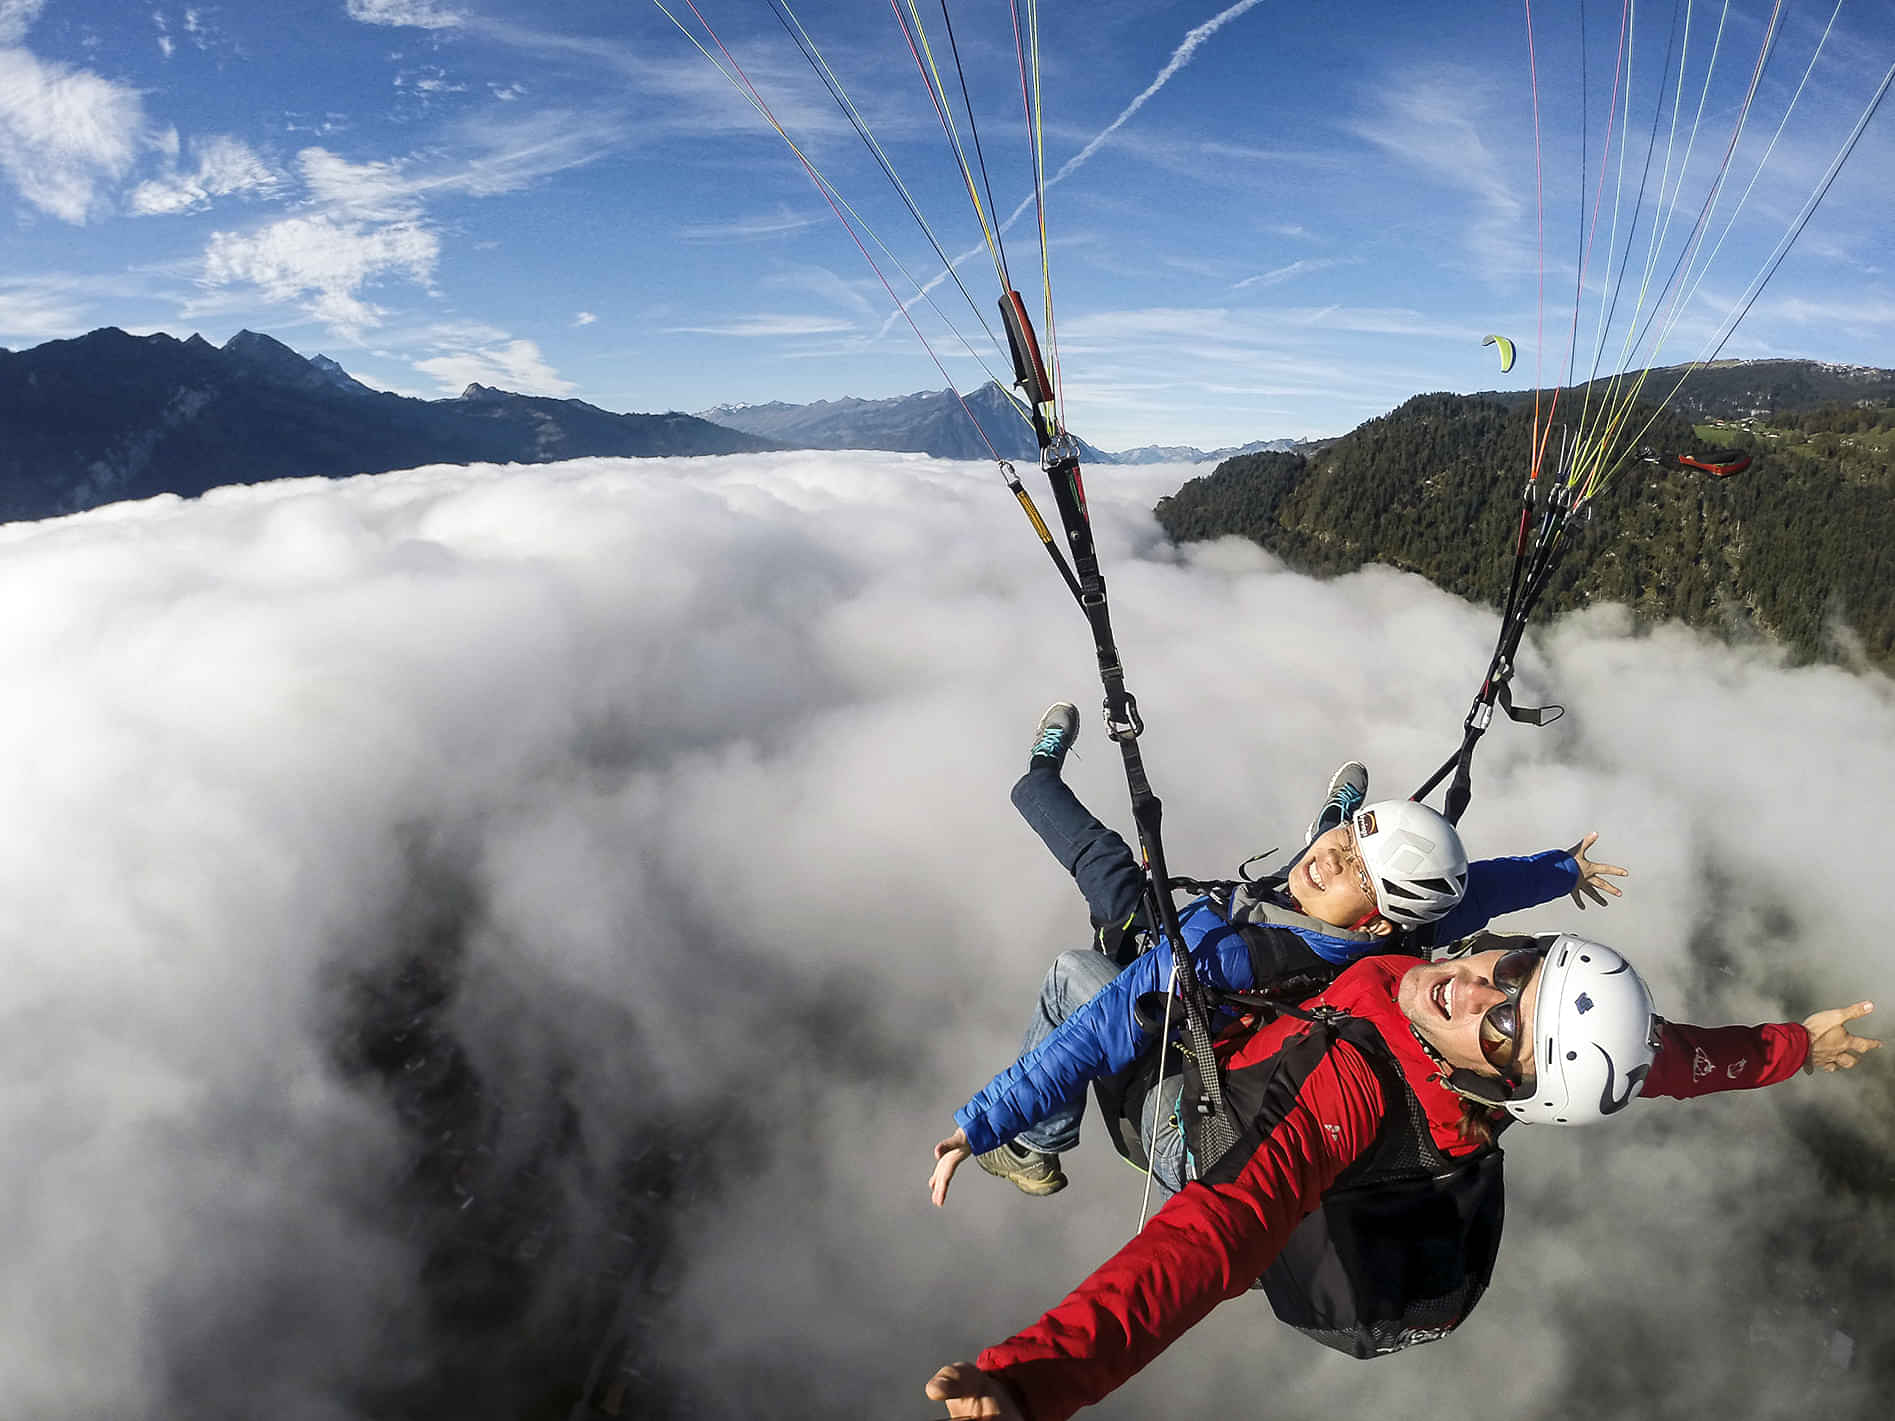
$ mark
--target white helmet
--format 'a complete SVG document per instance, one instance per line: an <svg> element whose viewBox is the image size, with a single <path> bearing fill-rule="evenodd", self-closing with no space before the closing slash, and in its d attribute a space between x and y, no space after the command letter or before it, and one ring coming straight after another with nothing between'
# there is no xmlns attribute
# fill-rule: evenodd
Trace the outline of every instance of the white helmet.
<svg viewBox="0 0 1895 1421"><path fill-rule="evenodd" d="M1422 804L1406 800L1387 800L1364 806L1351 819L1358 850L1372 881L1379 913L1399 927L1416 928L1441 918L1459 904L1466 890L1468 862L1458 831L1442 815Z"/></svg>
<svg viewBox="0 0 1895 1421"><path fill-rule="evenodd" d="M1547 944L1535 1008L1533 1054L1536 1076L1501 1106L1521 1122L1572 1125L1593 1123L1618 1113L1638 1094L1655 1059L1659 1026L1646 983L1616 950L1571 934L1544 935L1538 940Z"/></svg>

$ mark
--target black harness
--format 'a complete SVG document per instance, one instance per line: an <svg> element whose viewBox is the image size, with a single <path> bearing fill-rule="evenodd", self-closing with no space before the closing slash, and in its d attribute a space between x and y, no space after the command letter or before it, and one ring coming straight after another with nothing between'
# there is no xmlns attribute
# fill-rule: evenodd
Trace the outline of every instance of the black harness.
<svg viewBox="0 0 1895 1421"><path fill-rule="evenodd" d="M1234 1145L1208 1161L1193 1148L1198 1180L1210 1184L1232 1182L1293 1107L1308 1078L1339 1039L1354 1045L1377 1076L1387 1108L1373 1144L1331 1186L1316 1209L1298 1224L1278 1258L1258 1282L1280 1320L1329 1346L1359 1358L1372 1358L1446 1336L1470 1314L1490 1282L1504 1220L1503 1154L1497 1143L1455 1158L1436 1147L1425 1111L1384 1039L1371 1023L1334 1007L1304 1008L1252 998L1252 1009L1286 1012L1310 1020L1310 1030L1289 1040L1273 1058L1220 1074ZM1154 1089L1161 1086L1155 1052L1124 1076L1097 1086L1116 1149L1136 1166L1147 1168L1138 1125ZM1195 1072L1183 1072L1184 1119L1189 1122ZM1162 1078L1166 1090L1180 1087L1176 1068Z"/></svg>

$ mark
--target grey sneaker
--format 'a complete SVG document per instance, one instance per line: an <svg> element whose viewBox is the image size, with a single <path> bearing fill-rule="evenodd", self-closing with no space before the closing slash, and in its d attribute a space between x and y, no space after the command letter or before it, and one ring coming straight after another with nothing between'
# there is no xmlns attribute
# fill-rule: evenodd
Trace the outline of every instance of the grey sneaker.
<svg viewBox="0 0 1895 1421"><path fill-rule="evenodd" d="M1059 1166L1059 1157L1034 1150L1009 1140L994 1150L976 1156L976 1162L988 1173L1010 1181L1024 1193L1035 1196L1047 1196L1064 1189L1068 1182Z"/></svg>
<svg viewBox="0 0 1895 1421"><path fill-rule="evenodd" d="M1061 768L1068 752L1076 741L1079 731L1079 716L1074 704L1061 701L1050 706L1040 718L1030 755L1030 766L1046 759L1056 771Z"/></svg>
<svg viewBox="0 0 1895 1421"><path fill-rule="evenodd" d="M1330 828L1334 828L1359 809L1365 800L1369 779L1368 769L1360 762L1351 760L1339 767L1330 780L1326 802L1316 818L1308 825L1305 844L1311 843Z"/></svg>

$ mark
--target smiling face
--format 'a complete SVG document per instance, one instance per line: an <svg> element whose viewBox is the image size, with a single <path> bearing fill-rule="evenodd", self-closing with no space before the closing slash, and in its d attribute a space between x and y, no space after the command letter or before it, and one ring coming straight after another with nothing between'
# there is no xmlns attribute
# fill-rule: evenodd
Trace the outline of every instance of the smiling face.
<svg viewBox="0 0 1895 1421"><path fill-rule="evenodd" d="M1301 912L1334 926L1353 928L1382 924L1363 861L1357 849L1353 828L1346 822L1319 835L1292 871L1287 887Z"/></svg>
<svg viewBox="0 0 1895 1421"><path fill-rule="evenodd" d="M1491 973L1507 950L1497 949L1450 961L1422 964L1410 969L1399 982L1397 1001L1408 1020L1449 1065L1498 1079L1500 1074L1485 1058L1480 1041L1481 1021L1489 1009L1509 999L1493 982ZM1514 1070L1525 1078L1534 1074L1532 1044L1536 1005L1544 968L1543 962L1535 967L1519 998L1523 1024Z"/></svg>

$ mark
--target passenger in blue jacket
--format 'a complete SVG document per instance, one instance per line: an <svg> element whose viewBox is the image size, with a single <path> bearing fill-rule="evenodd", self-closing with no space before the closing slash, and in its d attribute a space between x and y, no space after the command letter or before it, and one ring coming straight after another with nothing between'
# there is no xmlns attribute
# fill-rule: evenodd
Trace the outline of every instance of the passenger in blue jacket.
<svg viewBox="0 0 1895 1421"><path fill-rule="evenodd" d="M1401 799L1364 805L1368 772L1352 761L1332 778L1329 801L1309 830L1306 847L1281 874L1215 890L1182 909L1178 924L1205 987L1236 992L1305 977L1317 982L1372 952L1419 953L1475 934L1496 917L1570 894L1581 907L1621 893L1610 880L1627 871L1586 857L1597 836L1589 833L1573 849L1468 863L1457 830L1428 807ZM1012 802L1077 882L1092 914L1096 949L1061 954L1045 978L1019 1061L956 1115L958 1130L936 1147L931 1193L941 1203L954 1170L973 1153L983 1168L1035 1196L1055 1193L1067 1184L1057 1157L1077 1145L1086 1097L1050 1099L1053 1080L1102 1080L1129 1065L1146 1042L1131 1010L1140 995L1167 987L1170 951L1144 952L1143 870L1126 841L1085 809L1059 774L1080 724L1074 706L1061 702L1042 717L1027 772L1013 789ZM1086 1041L1099 1059L1051 1065L1034 1051L1063 1020L1084 1013L1086 1030L1065 1035L1065 1042ZM1009 1097L1031 1105L1019 1113L1017 1136L978 1127L971 1147L966 1128L985 1115L990 1125L1009 1118Z"/></svg>

